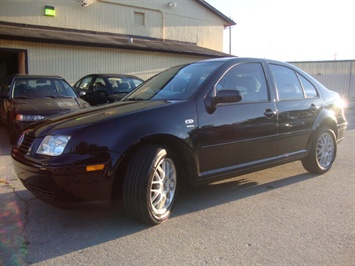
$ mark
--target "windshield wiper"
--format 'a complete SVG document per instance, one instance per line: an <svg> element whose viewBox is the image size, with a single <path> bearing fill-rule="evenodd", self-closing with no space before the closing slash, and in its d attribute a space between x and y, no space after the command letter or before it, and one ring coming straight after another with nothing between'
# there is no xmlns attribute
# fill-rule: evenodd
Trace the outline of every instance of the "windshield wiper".
<svg viewBox="0 0 355 266"><path fill-rule="evenodd" d="M136 97L138 98L130 98L123 100L126 101L144 101L148 100L144 98L140 98Z"/></svg>
<svg viewBox="0 0 355 266"><path fill-rule="evenodd" d="M40 98L53 98L51 99L58 98L74 98L71 96L57 95L49 95L47 96L43 96Z"/></svg>
<svg viewBox="0 0 355 266"><path fill-rule="evenodd" d="M37 97L23 96L18 96L13 99L33 99Z"/></svg>

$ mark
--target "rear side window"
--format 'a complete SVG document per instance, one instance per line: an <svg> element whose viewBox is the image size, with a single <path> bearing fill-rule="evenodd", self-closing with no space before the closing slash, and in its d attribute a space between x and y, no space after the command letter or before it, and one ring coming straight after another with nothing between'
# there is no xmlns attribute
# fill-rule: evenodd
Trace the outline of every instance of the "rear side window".
<svg viewBox="0 0 355 266"><path fill-rule="evenodd" d="M302 87L295 71L287 67L282 66L278 65L270 64L270 68L275 80L278 93L279 100L285 100L300 99L304 98L304 94L302 88Z"/></svg>

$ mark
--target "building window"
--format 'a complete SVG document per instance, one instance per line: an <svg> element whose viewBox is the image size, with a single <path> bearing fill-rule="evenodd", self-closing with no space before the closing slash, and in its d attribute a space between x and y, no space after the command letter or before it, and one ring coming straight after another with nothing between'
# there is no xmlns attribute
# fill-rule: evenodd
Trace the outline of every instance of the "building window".
<svg viewBox="0 0 355 266"><path fill-rule="evenodd" d="M145 16L145 14L140 12L134 12L134 25L137 26L144 26Z"/></svg>

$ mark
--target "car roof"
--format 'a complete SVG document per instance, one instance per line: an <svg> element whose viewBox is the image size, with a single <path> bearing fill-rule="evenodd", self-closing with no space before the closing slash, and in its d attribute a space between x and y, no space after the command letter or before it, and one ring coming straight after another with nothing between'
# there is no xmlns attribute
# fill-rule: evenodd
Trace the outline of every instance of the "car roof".
<svg viewBox="0 0 355 266"><path fill-rule="evenodd" d="M64 79L63 77L56 75L40 75L24 74L15 74L11 76L14 78L51 78L60 79Z"/></svg>
<svg viewBox="0 0 355 266"><path fill-rule="evenodd" d="M133 75L123 74L114 74L102 73L104 74L100 73L101 74L93 73L95 74L90 74L85 76L93 76L93 75L97 76L106 77L106 78L111 77L124 77L133 78L137 79L142 80L142 79L138 77Z"/></svg>
<svg viewBox="0 0 355 266"><path fill-rule="evenodd" d="M225 57L208 59L191 63L189 64L195 64L206 62L221 62L224 64L233 64L245 62L259 62L272 63L286 66L302 72L304 72L302 70L295 66L287 62L270 59L265 58L249 57L234 57L230 56L232 57Z"/></svg>

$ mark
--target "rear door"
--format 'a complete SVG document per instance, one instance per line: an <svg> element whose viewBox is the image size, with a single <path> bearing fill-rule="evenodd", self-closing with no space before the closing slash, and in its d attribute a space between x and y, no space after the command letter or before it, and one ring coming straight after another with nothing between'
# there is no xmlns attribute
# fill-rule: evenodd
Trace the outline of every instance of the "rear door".
<svg viewBox="0 0 355 266"><path fill-rule="evenodd" d="M322 102L314 85L305 77L300 73L286 66L275 64L269 64L273 76L277 91L278 96L277 107L279 114L279 138L277 155L290 155L304 154L311 131L313 125L322 107Z"/></svg>
<svg viewBox="0 0 355 266"><path fill-rule="evenodd" d="M207 177L232 172L260 164L272 159L276 156L277 140L277 119L275 102L271 100L270 91L266 81L263 64L260 62L248 62L235 65L229 69L218 82L211 93L215 93L219 90L239 90L243 97L242 101L237 103L220 104L216 108L213 113L209 113L205 110L201 108L199 111L199 130L198 134L200 146L198 150L199 152L200 173L201 177Z"/></svg>

